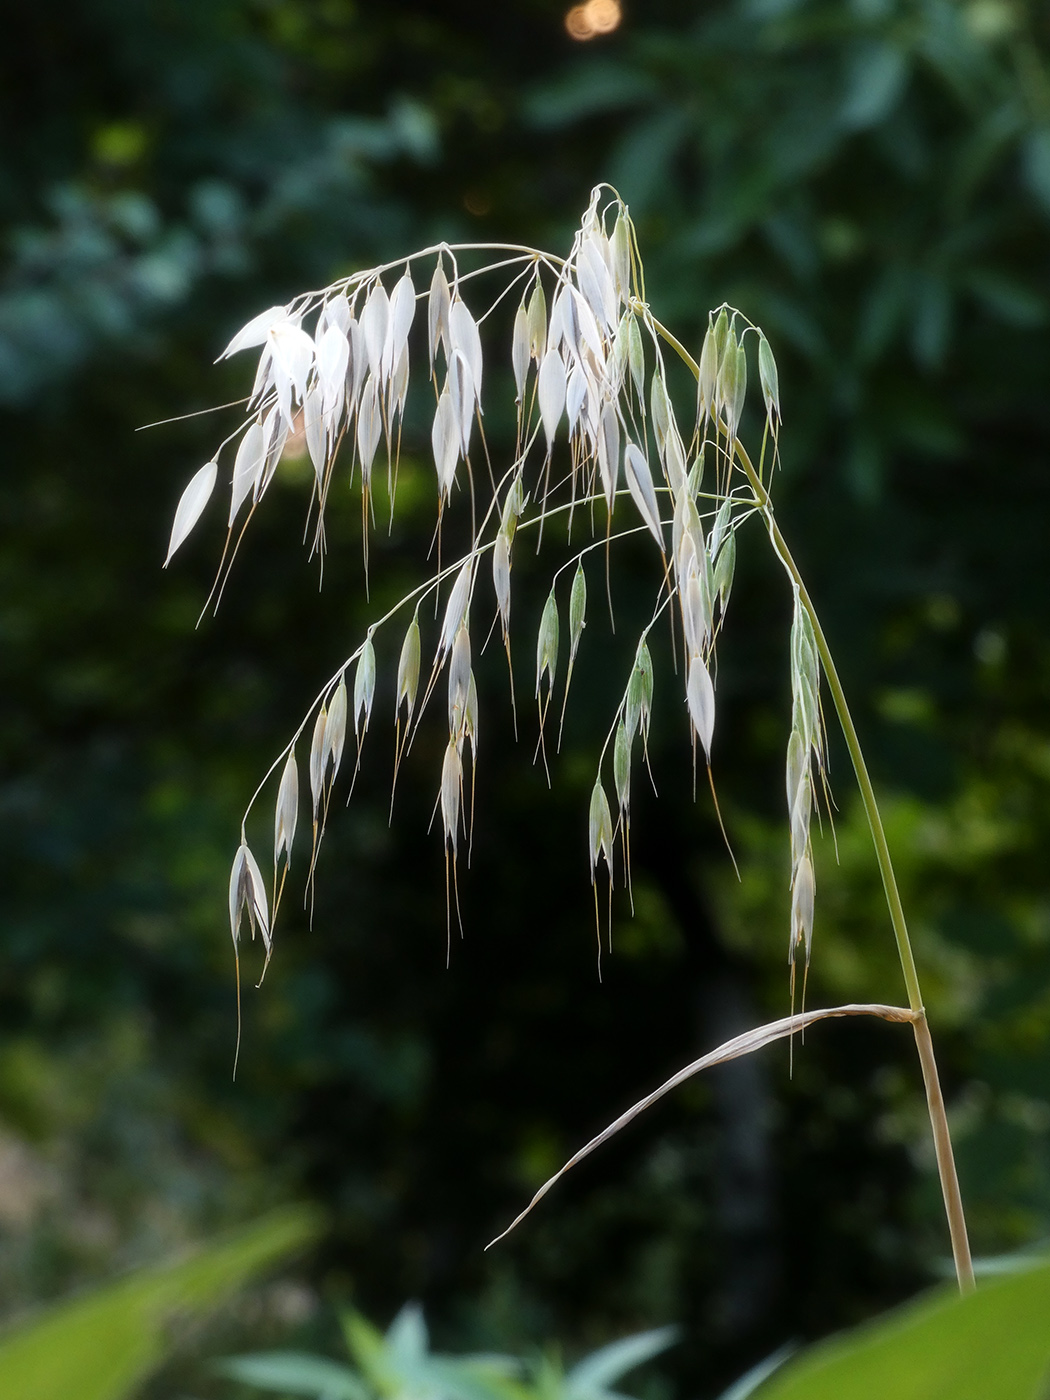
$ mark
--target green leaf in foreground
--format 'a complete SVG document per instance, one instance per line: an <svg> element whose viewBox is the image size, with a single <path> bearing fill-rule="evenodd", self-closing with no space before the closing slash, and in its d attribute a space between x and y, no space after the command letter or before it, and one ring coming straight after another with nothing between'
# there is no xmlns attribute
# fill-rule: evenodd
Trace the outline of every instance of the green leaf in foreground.
<svg viewBox="0 0 1050 1400"><path fill-rule="evenodd" d="M982 1285L976 1293L963 1298L944 1289L875 1323L812 1348L759 1391L762 1400L932 1400L1043 1400L1050 1360L1050 1263Z"/></svg>
<svg viewBox="0 0 1050 1400"><path fill-rule="evenodd" d="M366 1400L370 1393L358 1376L347 1367L325 1358L303 1353L285 1352L270 1352L231 1358L217 1364L214 1368L218 1374L267 1390L276 1391L286 1396L320 1397L324 1400Z"/></svg>
<svg viewBox="0 0 1050 1400"><path fill-rule="evenodd" d="M140 1271L119 1282L52 1308L0 1337L0 1395L37 1400L122 1400L160 1362L166 1349L166 1326L171 1316L209 1308L244 1284L248 1278L308 1243L318 1232L320 1221L313 1211L297 1208L281 1210L174 1264Z"/></svg>

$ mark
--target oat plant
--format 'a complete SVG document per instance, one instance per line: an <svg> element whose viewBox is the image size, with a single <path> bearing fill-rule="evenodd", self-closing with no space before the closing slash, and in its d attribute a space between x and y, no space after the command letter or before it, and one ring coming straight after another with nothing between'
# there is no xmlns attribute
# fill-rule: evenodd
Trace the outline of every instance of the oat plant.
<svg viewBox="0 0 1050 1400"><path fill-rule="evenodd" d="M488 635L504 647L516 731L526 722L517 712L512 644L513 562L523 548L553 559L528 683L535 708L536 758L551 773L586 621L596 606L612 614L611 572L619 542L640 535L653 547L652 610L609 706L607 734L597 750L587 832L600 957L599 887L630 880L631 791L646 754L654 696L653 646L671 652L697 769L718 813L711 765L716 716L717 652L731 596L740 526L757 516L785 573L793 604L790 640L791 724L785 766L791 869L787 919L792 1015L739 1036L681 1071L585 1147L562 1172L687 1076L833 1017L867 1015L910 1024L919 1054L959 1285L971 1289L973 1276L951 1142L921 990L878 806L838 674L809 593L777 524L771 493L778 457L781 411L776 363L766 335L741 312L724 304L711 313L697 359L656 319L646 299L643 265L628 208L612 189L596 188L567 257L502 243L438 245L360 272L258 315L231 340L222 358L254 350L259 359L242 421L187 485L175 513L167 563L210 503L221 474L228 496L226 541L212 594L217 601L252 516L261 508L291 435L304 440L313 469L304 539L323 568L329 503L350 484L359 492L366 587L370 535L394 518L402 429L410 387L429 404L437 508L434 536L419 585L373 623L314 699L248 805L231 871L229 909L240 1000L239 933L244 920L261 942L263 974L274 949L275 925L300 831L304 898L309 906L333 794L351 792L374 714L377 673L387 665L394 680L393 783L429 706L443 705L448 731L434 805L445 855L449 942L458 913L459 862L469 854L480 733L474 661ZM811 959L816 883L810 822L829 802L826 768L826 695L842 728L870 826L907 992L907 1007L861 1004L795 1012ZM516 430L513 453L489 451L483 405L488 325L496 311L513 329L498 353L514 375ZM274 793L274 839L268 879L246 841L247 817L265 790ZM748 389L762 405L760 442L753 453L739 437ZM681 360L695 379L696 393L671 399L668 361ZM466 551L449 553L448 536L470 539Z"/></svg>

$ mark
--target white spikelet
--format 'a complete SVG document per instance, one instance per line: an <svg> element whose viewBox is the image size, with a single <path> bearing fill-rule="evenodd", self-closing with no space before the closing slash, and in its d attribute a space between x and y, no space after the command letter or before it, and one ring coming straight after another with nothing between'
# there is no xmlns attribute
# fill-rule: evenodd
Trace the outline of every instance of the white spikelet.
<svg viewBox="0 0 1050 1400"><path fill-rule="evenodd" d="M582 355L585 346L589 349L599 366L604 366L605 354L602 336L594 313L575 287L569 286L564 315L569 340L577 354Z"/></svg>
<svg viewBox="0 0 1050 1400"><path fill-rule="evenodd" d="M474 562L473 558L467 560L461 568L449 596L442 626L438 650L438 657L441 661L449 652L460 626L464 622L469 604Z"/></svg>
<svg viewBox="0 0 1050 1400"><path fill-rule="evenodd" d="M316 360L317 373L325 418L329 420L337 417L341 410L346 386L350 354L350 348L346 333L339 325L331 324L326 329L317 345ZM334 437L334 426L328 423L329 438Z"/></svg>
<svg viewBox="0 0 1050 1400"><path fill-rule="evenodd" d="M276 867L283 853L288 865L297 823L299 784L298 768L293 747L289 753L281 778L275 809L274 862Z"/></svg>
<svg viewBox="0 0 1050 1400"><path fill-rule="evenodd" d="M361 329L368 365L374 379L378 381L384 377L384 353L386 349L389 324L389 297L382 283L376 282L366 301L360 317Z"/></svg>
<svg viewBox="0 0 1050 1400"><path fill-rule="evenodd" d="M616 406L611 402L606 402L602 407L597 444L597 459L608 509L611 516L614 507L619 478L620 435L620 426Z"/></svg>
<svg viewBox="0 0 1050 1400"><path fill-rule="evenodd" d="M280 321L288 319L287 307L276 306L260 313L247 323L233 338L219 357L221 361L242 350L266 344L268 332Z"/></svg>
<svg viewBox="0 0 1050 1400"><path fill-rule="evenodd" d="M441 500L449 500L458 461L461 442L460 428L450 392L446 385L439 398L433 423L431 438Z"/></svg>
<svg viewBox="0 0 1050 1400"><path fill-rule="evenodd" d="M353 722L355 736L363 736L367 731L373 704L376 680L376 658L370 635L363 644L355 673Z"/></svg>
<svg viewBox="0 0 1050 1400"><path fill-rule="evenodd" d="M347 331L349 350L349 357L347 373L347 398L350 412L356 408L368 368L368 357L363 333L358 320L351 319Z"/></svg>
<svg viewBox="0 0 1050 1400"><path fill-rule="evenodd" d="M560 419L565 406L566 386L566 374L565 363L558 349L552 348L546 352L540 366L538 381L538 394L540 413L549 450L552 446Z"/></svg>
<svg viewBox="0 0 1050 1400"><path fill-rule="evenodd" d="M530 360L530 351L528 317L524 301L521 302L515 316L512 337L512 350L511 357L516 389L516 402L520 404L523 398L525 383Z"/></svg>
<svg viewBox="0 0 1050 1400"><path fill-rule="evenodd" d="M627 443L624 458L625 473L629 489L641 516L653 535L659 547L663 550L664 544L656 494L648 464L640 449L633 443Z"/></svg>
<svg viewBox="0 0 1050 1400"><path fill-rule="evenodd" d="M268 341L261 352L247 409L249 413L259 406L267 396L274 383L274 366L271 346Z"/></svg>
<svg viewBox="0 0 1050 1400"><path fill-rule="evenodd" d="M323 483L327 458L327 450L322 393L321 388L316 385L307 392L303 408L303 424L308 452L313 465L319 488Z"/></svg>
<svg viewBox="0 0 1050 1400"><path fill-rule="evenodd" d="M568 379L566 390L566 414L570 435L575 429L588 392L587 377L581 361L577 361L574 365Z"/></svg>
<svg viewBox="0 0 1050 1400"><path fill-rule="evenodd" d="M687 686L687 702L691 720L709 764L715 717L715 700L714 689L707 666L699 655L691 657Z"/></svg>
<svg viewBox="0 0 1050 1400"><path fill-rule="evenodd" d="M414 709L420 673L421 651L421 640L417 612L413 617L405 635L399 659L397 678L397 691L396 712L400 711L402 704L407 704L407 719L410 723Z"/></svg>
<svg viewBox="0 0 1050 1400"><path fill-rule="evenodd" d="M690 656L702 654L706 648L713 630L713 623L710 599L701 562L691 555L679 589L686 645Z"/></svg>
<svg viewBox="0 0 1050 1400"><path fill-rule="evenodd" d="M358 412L357 431L357 439L358 451L361 463L363 481L367 484L370 479L372 466L382 433L382 417L378 382L374 374L370 373L364 387Z"/></svg>
<svg viewBox="0 0 1050 1400"><path fill-rule="evenodd" d="M462 762L458 746L454 738L450 738L443 760L440 793L440 801L442 820L446 844L451 844L454 851L457 847L460 818L463 774Z"/></svg>
<svg viewBox="0 0 1050 1400"><path fill-rule="evenodd" d="M167 567L174 553L186 539L200 517L213 491L217 478L217 464L214 460L207 463L196 472L183 491L176 509L167 553L163 567Z"/></svg>
<svg viewBox="0 0 1050 1400"><path fill-rule="evenodd" d="M665 437L661 457L665 477L672 492L672 496L676 500L686 491L687 481L685 454L680 435L676 427L671 425Z"/></svg>
<svg viewBox="0 0 1050 1400"><path fill-rule="evenodd" d="M264 452L263 469L256 478L253 495L255 501L259 501L269 485L279 462L288 436L289 424L278 405L274 405L268 413L263 423L263 434Z"/></svg>
<svg viewBox="0 0 1050 1400"><path fill-rule="evenodd" d="M234 465L229 523L231 527L242 504L254 490L262 474L265 457L265 443L262 425L254 421L243 435L236 456Z"/></svg>
<svg viewBox="0 0 1050 1400"><path fill-rule="evenodd" d="M502 529L496 536L493 551L493 581L503 634L505 638L509 628L511 597L510 573L511 569L511 554L510 541L506 533Z"/></svg>
<svg viewBox="0 0 1050 1400"><path fill-rule="evenodd" d="M391 383L390 394L391 411L403 416L408 389L410 373L410 357L407 345L401 352L400 357L395 367Z"/></svg>
<svg viewBox="0 0 1050 1400"><path fill-rule="evenodd" d="M598 778L593 788L589 806L589 850L591 879L594 883L599 856L603 856L611 879L613 872L613 857L614 834L610 806L600 778Z"/></svg>
<svg viewBox="0 0 1050 1400"><path fill-rule="evenodd" d="M389 343L387 348L388 374L392 375L407 345L409 333L415 316L416 300L414 284L407 269L395 286L390 298L389 315Z"/></svg>
<svg viewBox="0 0 1050 1400"><path fill-rule="evenodd" d="M439 344L444 343L447 360L448 355L449 315L451 300L449 285L442 266L439 260L435 268L431 283L428 302L428 344L430 364L432 369Z"/></svg>
<svg viewBox="0 0 1050 1400"><path fill-rule="evenodd" d="M459 435L459 449L465 459L468 455L470 439L474 418L474 407L476 400L475 386L470 365L462 350L455 348L449 364L447 383Z"/></svg>
<svg viewBox="0 0 1050 1400"><path fill-rule="evenodd" d="M316 824L323 794L326 761L325 736L327 724L327 708L322 704L319 709L313 729L309 759L309 774L312 802L313 819Z"/></svg>
<svg viewBox="0 0 1050 1400"><path fill-rule="evenodd" d="M348 698L345 680L341 678L331 701L326 719L323 740L323 753L322 778L331 762L330 782L334 782L339 769L344 748L346 731L348 707Z"/></svg>
<svg viewBox="0 0 1050 1400"><path fill-rule="evenodd" d="M599 324L608 332L615 323L618 301L618 297L602 245L607 243L604 234L596 233L583 240L576 262L577 276L581 292Z"/></svg>
<svg viewBox="0 0 1050 1400"><path fill-rule="evenodd" d="M449 312L449 341L452 352L458 351L463 354L469 366L477 402L480 407L483 375L483 357L481 340L477 324L465 303L458 296L452 301Z"/></svg>
<svg viewBox="0 0 1050 1400"><path fill-rule="evenodd" d="M471 670L471 651L468 628L461 622L453 644L449 665L448 694L449 727L451 733L458 738L462 732L465 720Z"/></svg>
<svg viewBox="0 0 1050 1400"><path fill-rule="evenodd" d="M269 341L275 366L281 373L277 376L278 400L286 421L292 421L292 399L301 404L305 395L308 381L314 358L314 343L311 337L297 325L283 320L269 331Z"/></svg>
<svg viewBox="0 0 1050 1400"><path fill-rule="evenodd" d="M351 316L350 304L344 292L325 302L318 319L315 335L315 339L319 345L328 328L335 326L347 335Z"/></svg>
<svg viewBox="0 0 1050 1400"><path fill-rule="evenodd" d="M791 924L791 935L789 951L789 962L794 962L796 948L801 944L804 948L806 966L810 963L815 901L815 876L810 856L807 852L802 856L795 874L792 893Z"/></svg>
<svg viewBox="0 0 1050 1400"><path fill-rule="evenodd" d="M259 867L247 844L242 842L238 849L232 866L229 893L229 905L232 939L237 944L242 913L247 912L253 937L257 925L260 931L268 955L270 950L269 910L265 886Z"/></svg>

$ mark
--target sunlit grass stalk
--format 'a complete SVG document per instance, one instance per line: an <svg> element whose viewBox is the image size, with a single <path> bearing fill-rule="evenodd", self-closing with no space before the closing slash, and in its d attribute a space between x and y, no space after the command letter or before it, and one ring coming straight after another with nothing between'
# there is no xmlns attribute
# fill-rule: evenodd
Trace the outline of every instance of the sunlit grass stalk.
<svg viewBox="0 0 1050 1400"><path fill-rule="evenodd" d="M938 1171L950 1233L956 1275L961 1292L973 1291L975 1284L968 1234L949 1128L933 1046L909 933L881 815L862 749L833 656L805 582L778 525L768 491L739 438L733 449L758 502L774 548L794 583L812 625L822 665L853 766L874 845L911 1011L913 1028L923 1076ZM653 325L699 381L700 369L694 358L666 328L654 320Z"/></svg>

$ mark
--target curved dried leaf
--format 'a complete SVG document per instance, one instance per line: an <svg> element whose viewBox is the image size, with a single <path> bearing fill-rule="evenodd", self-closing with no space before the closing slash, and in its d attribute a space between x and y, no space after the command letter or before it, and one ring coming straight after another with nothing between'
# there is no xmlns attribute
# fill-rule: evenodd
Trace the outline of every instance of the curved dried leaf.
<svg viewBox="0 0 1050 1400"><path fill-rule="evenodd" d="M793 1036L821 1020L850 1016L874 1016L894 1022L911 1023L916 1020L916 1014L907 1008L881 1004L848 1004L832 1008L796 1014L750 1030L725 1042L679 1071L654 1091L635 1104L583 1147L538 1190L528 1205L503 1233L490 1242L488 1249L504 1238L526 1217L562 1176L662 1097L699 1072L753 1052L777 1040Z"/></svg>

